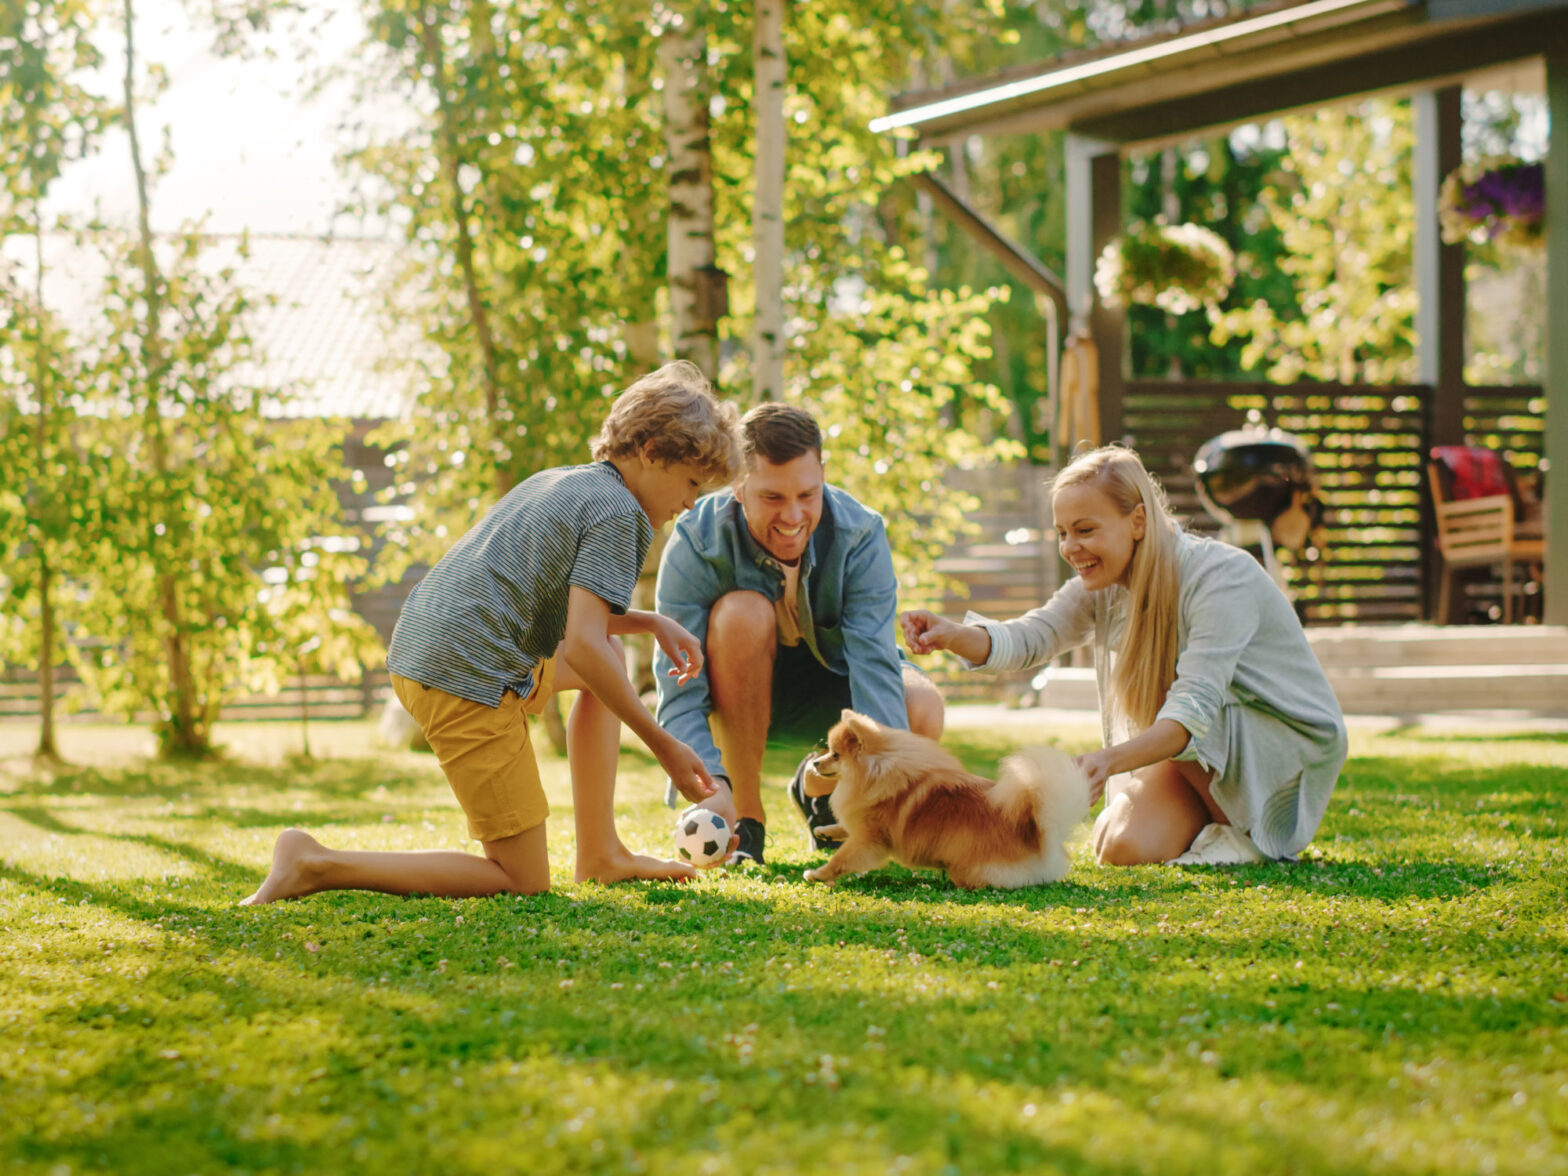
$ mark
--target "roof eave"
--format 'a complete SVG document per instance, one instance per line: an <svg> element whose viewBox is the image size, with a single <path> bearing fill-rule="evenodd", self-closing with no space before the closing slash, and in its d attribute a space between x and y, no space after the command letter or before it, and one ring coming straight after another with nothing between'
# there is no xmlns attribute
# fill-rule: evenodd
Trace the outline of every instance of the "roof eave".
<svg viewBox="0 0 1568 1176"><path fill-rule="evenodd" d="M1214 86L1216 67L1228 82L1333 59L1352 38L1359 49L1394 42L1428 21L1420 0L1312 0L1149 41L1134 43L989 85L970 86L966 91L909 95L899 100L901 108L871 123L879 133L909 127L927 141L994 131L1044 130L1068 127L1080 116L1104 114L1117 106L1116 94L1133 82L1155 86L1161 93L1140 89L1139 103Z"/></svg>

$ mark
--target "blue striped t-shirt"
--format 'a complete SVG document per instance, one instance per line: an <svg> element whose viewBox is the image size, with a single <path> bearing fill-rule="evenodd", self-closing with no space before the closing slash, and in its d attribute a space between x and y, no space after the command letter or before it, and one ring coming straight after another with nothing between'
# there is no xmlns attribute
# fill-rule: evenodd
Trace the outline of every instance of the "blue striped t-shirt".
<svg viewBox="0 0 1568 1176"><path fill-rule="evenodd" d="M654 533L651 522L612 464L603 462L541 471L515 487L446 553L409 596L395 627L386 663L391 672L468 700L496 708L507 689L526 696L538 662L553 655L564 635L570 586L576 585L601 597L618 614L625 614Z"/></svg>

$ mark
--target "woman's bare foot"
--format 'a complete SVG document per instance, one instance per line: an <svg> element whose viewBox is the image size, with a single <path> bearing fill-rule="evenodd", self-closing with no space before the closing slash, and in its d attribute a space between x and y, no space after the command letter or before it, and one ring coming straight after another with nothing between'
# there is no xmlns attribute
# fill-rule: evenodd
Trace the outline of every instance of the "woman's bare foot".
<svg viewBox="0 0 1568 1176"><path fill-rule="evenodd" d="M318 865L327 852L321 844L302 830L290 828L280 834L275 844L270 872L258 890L242 901L239 905L261 905L284 899L307 895L315 891Z"/></svg>
<svg viewBox="0 0 1568 1176"><path fill-rule="evenodd" d="M588 857L579 851L574 876L576 882L594 881L607 884L631 880L662 880L687 881L695 877L698 871L690 864L643 855L633 854L622 846L616 846L612 851L602 856Z"/></svg>

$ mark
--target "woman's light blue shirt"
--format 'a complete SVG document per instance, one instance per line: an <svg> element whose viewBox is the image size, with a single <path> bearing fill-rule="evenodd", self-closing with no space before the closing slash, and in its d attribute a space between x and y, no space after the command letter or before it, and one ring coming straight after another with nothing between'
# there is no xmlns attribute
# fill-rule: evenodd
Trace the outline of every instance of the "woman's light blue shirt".
<svg viewBox="0 0 1568 1176"><path fill-rule="evenodd" d="M1176 721L1189 732L1190 740L1177 759L1197 762L1214 773L1211 794L1234 825L1250 834L1261 851L1274 858L1291 857L1311 842L1349 751L1342 711L1288 600L1253 557L1236 547L1183 533L1178 538L1180 585L1176 678L1157 717ZM1118 586L1092 592L1075 576L1044 605L1014 620L999 623L972 613L966 620L988 630L992 647L983 668L1004 671L1035 666L1092 641L1105 744L1116 742L1109 705L1110 667L1124 626L1127 592Z"/></svg>

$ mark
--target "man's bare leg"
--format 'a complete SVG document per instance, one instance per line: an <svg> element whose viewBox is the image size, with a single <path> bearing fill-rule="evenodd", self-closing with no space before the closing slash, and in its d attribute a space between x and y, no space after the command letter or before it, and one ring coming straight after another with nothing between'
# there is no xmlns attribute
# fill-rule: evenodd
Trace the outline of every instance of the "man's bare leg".
<svg viewBox="0 0 1568 1176"><path fill-rule="evenodd" d="M511 837L483 843L486 857L453 851L344 851L330 849L300 829L287 829L277 838L270 873L255 893L242 901L241 905L258 905L330 890L364 890L403 895L424 894L442 897L482 897L504 892L539 893L549 888L549 868L544 823Z"/></svg>
<svg viewBox="0 0 1568 1176"><path fill-rule="evenodd" d="M572 782L577 849L574 880L610 883L633 879L687 879L695 876L694 868L681 862L632 853L621 841L614 825L614 795L620 748L621 722L608 707L590 692L575 671L563 661L557 665L555 689L580 691L567 723L568 764ZM623 656L619 641L610 638L618 656Z"/></svg>
<svg viewBox="0 0 1568 1176"><path fill-rule="evenodd" d="M730 777L730 795L724 789L704 803L734 824L738 816L766 822L761 792L762 764L771 716L772 681L777 652L777 621L773 603L758 592L734 591L719 598L710 612L706 649L715 739Z"/></svg>
<svg viewBox="0 0 1568 1176"><path fill-rule="evenodd" d="M945 706L940 690L927 676L912 666L904 665L902 669L908 724L911 732L938 741L944 728Z"/></svg>

